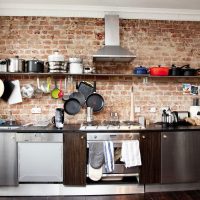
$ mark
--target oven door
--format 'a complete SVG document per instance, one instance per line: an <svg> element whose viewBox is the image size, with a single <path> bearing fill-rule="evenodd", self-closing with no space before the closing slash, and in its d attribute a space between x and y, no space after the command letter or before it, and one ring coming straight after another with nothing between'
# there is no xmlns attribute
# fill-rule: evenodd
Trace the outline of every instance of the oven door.
<svg viewBox="0 0 200 200"><path fill-rule="evenodd" d="M114 151L114 163L115 163L114 167L114 171L112 172L107 173L105 169L104 164L102 168L103 172L102 176L102 180L112 179L115 180L115 179L118 180L118 178L121 179L124 177L128 177L139 176L139 168L138 166L134 167L126 168L124 162L122 162L120 161L121 155L122 142L121 140L115 141L113 141ZM89 161L89 146L90 142L94 143L95 141L91 141L87 141L87 175L88 177ZM96 141L97 142L102 142L100 141Z"/></svg>

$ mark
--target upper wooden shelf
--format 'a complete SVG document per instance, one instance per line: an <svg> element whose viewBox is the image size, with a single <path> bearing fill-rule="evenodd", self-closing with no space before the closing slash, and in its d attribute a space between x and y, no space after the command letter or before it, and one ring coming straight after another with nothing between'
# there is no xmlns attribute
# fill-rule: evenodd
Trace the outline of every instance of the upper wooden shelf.
<svg viewBox="0 0 200 200"><path fill-rule="evenodd" d="M20 73L22 72L18 73L7 72L1 73L0 71L0 76L4 76L11 75L16 76L14 75L27 76L85 76L89 77L96 76L107 77L111 76L128 77L141 77L158 78L191 78L191 77L195 78L199 78L200 76L152 76L148 74L143 74L139 75L135 74L121 74L117 73L113 74L105 73L101 73L83 74L79 74L61 73Z"/></svg>

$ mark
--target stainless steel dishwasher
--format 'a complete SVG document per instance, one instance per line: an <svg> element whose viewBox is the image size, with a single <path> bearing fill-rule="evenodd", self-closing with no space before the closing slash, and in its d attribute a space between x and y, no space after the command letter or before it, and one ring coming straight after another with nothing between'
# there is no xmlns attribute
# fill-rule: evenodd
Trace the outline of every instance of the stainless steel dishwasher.
<svg viewBox="0 0 200 200"><path fill-rule="evenodd" d="M0 186L14 186L18 185L18 174L17 155L17 150L16 137L16 133L14 132L0 132Z"/></svg>
<svg viewBox="0 0 200 200"><path fill-rule="evenodd" d="M42 183L62 182L63 180L63 133L16 133L16 140L18 143L18 166L19 182L44 182Z"/></svg>

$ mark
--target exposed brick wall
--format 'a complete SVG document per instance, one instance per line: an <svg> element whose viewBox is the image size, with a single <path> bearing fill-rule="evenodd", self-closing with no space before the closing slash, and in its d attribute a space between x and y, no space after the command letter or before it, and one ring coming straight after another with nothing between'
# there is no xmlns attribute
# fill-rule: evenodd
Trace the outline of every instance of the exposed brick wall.
<svg viewBox="0 0 200 200"><path fill-rule="evenodd" d="M121 45L136 53L137 58L130 63L119 64L113 63L93 63L91 55L104 45L104 19L71 18L39 17L0 17L0 59L12 57L18 54L21 58L28 59L35 57L47 61L48 55L52 54L56 48L67 57L79 56L83 58L84 64L97 66L96 67L99 72L120 73L130 74L135 66L141 65L148 66L161 64L164 65L170 65L174 63L180 66L185 64L189 64L195 68L200 68L200 22L155 21L147 20L120 20ZM136 114L136 119L140 114L152 121L160 120L160 108L164 106L171 106L173 110L188 110L194 96L182 94L181 87L184 82L200 85L199 79L171 78L149 78L148 83L143 83L143 78L103 77L97 78L97 90L105 99L105 109L95 115L95 119L100 120L109 119L109 115L110 111L115 111L119 113L121 120L128 120L130 111L130 89L132 84L134 85L135 105L141 107L141 113ZM55 108L64 106L62 100L54 100L48 95L44 95L41 99L24 100L22 104L10 105L0 100L0 115L6 116L8 110L12 109L15 116L18 120L29 122L45 116L52 117ZM75 116L66 116L66 123L80 122L84 120L86 110L82 109L80 113ZM28 76L19 77L21 85L28 83L36 84L36 77ZM42 108L42 114L31 114L31 109L35 104ZM149 113L150 107L156 107L157 113ZM84 78L78 80L86 80L93 81L93 79ZM16 77L10 75L10 79L15 79ZM44 81L46 78L42 76L41 80Z"/></svg>

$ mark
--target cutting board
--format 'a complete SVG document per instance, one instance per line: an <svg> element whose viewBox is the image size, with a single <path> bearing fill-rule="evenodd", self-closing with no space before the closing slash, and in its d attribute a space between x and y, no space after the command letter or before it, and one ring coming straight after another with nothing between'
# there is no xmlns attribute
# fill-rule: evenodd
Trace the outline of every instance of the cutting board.
<svg viewBox="0 0 200 200"><path fill-rule="evenodd" d="M22 97L20 89L20 84L19 80L15 80L11 82L15 85L15 86L13 91L8 100L9 105L10 104L14 104L21 103L22 101Z"/></svg>

